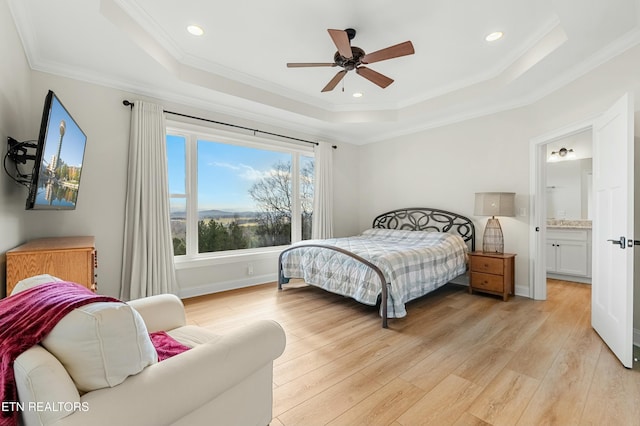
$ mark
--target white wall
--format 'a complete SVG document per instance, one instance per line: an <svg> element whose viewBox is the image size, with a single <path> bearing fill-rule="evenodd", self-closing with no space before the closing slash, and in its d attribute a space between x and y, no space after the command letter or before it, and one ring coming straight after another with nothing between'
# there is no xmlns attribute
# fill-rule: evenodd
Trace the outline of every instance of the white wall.
<svg viewBox="0 0 640 426"><path fill-rule="evenodd" d="M524 209L524 216L501 219L505 237L505 251L516 253L516 282L518 294L529 294L529 251L529 142L532 138L601 112L625 91L638 89L637 72L640 67L640 47L635 47L563 88L527 106L361 147L341 143L335 153L335 210L336 236L352 234L370 226L372 218L381 212L405 206L428 206L441 208L472 216L474 193L480 191L515 191L517 210ZM4 173L0 179L0 253L33 237L86 234L95 235L99 256L99 284L101 293L118 296L120 283L122 242L128 135L130 111L120 103L124 99L136 100L137 95L48 74L30 71L6 4L0 1L0 45L4 55L0 67L0 150L4 154L6 135L22 140L36 137L44 97L48 88L55 91L88 135L87 151L77 210L70 212L24 212L26 190L10 183ZM179 270L180 293L187 295L274 279L276 263L272 255L254 258L254 276L247 276L245 260L219 261L217 265ZM156 99L168 109L309 139L303 134ZM482 234L487 218L475 217L478 234Z"/></svg>
<svg viewBox="0 0 640 426"><path fill-rule="evenodd" d="M127 93L70 79L39 72L32 72L31 110L30 128L33 138L37 137L44 100L48 90L53 90L86 134L87 140L81 180L76 209L71 211L50 211L32 210L23 212L27 239L62 236L95 235L98 258L98 291L103 294L119 297L124 219L124 208L130 113L121 103Z"/></svg>
<svg viewBox="0 0 640 426"><path fill-rule="evenodd" d="M507 112L431 130L422 133L362 147L361 154L362 162L360 178L361 194L361 228L369 227L373 217L382 212L403 207L434 207L462 214L473 219L477 231L476 248L481 248L482 236L487 217L473 217L474 192L516 192L516 212L523 208L528 212L528 140L521 133L522 125L520 112ZM517 217L499 218L505 238L505 252L516 253L516 285L526 284L528 256L528 215ZM520 293L526 290L518 289Z"/></svg>
<svg viewBox="0 0 640 426"><path fill-rule="evenodd" d="M49 88L55 92L88 136L83 172L76 211L23 211L26 192L19 197L18 216L24 223L22 237L11 246L29 239L54 236L95 235L99 261L98 274L99 292L118 297L120 289L126 184L130 114L130 109L121 104L124 99L134 100L142 97L127 92L39 72L32 72L30 98L33 108L28 109L26 138L36 138L44 99ZM276 280L278 252L250 257L204 261L188 267L180 265L177 272L180 296L191 296ZM335 165L335 211L336 235L348 235L357 231L357 146L342 143L334 153ZM143 98L164 105L165 109L307 139L311 136L197 109L162 100ZM253 274L248 276L247 264L252 262Z"/></svg>
<svg viewBox="0 0 640 426"><path fill-rule="evenodd" d="M441 208L472 217L478 235L475 247L481 247L486 218L473 216L474 193L482 191L516 191L516 211L518 216L524 208L525 215L512 218L500 218L505 238L505 252L516 253L516 294L530 296L529 268L532 261L529 251L530 226L529 149L531 139L563 127L592 117L603 111L626 91L638 91L640 83L637 79L637 71L640 67L640 47L635 47L586 74L566 86L527 106L506 111L365 146L361 148L360 191L360 228L367 228L375 215L395 208L420 206ZM640 97L636 96L636 104L640 103Z"/></svg>
<svg viewBox="0 0 640 426"><path fill-rule="evenodd" d="M7 146L6 141L9 136L21 141L31 138L30 127L30 78L31 72L25 56L7 4L3 0L0 4L0 51L2 55L0 62L0 156L4 158ZM4 172L0 170L0 297L4 296L5 290L6 264L4 252L26 241L26 229L24 223L24 209L27 196L27 189L13 182Z"/></svg>

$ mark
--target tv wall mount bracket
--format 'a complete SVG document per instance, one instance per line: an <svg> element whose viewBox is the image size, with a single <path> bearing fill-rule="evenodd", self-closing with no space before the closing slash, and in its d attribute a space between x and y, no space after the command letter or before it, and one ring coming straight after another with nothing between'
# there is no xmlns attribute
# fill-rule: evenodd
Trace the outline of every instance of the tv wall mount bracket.
<svg viewBox="0 0 640 426"><path fill-rule="evenodd" d="M36 156L32 154L28 154L28 148L37 148L37 144L30 141L20 142L9 136L7 139L8 148L7 146L7 154L8 158L17 164L26 164L27 161L36 161Z"/></svg>

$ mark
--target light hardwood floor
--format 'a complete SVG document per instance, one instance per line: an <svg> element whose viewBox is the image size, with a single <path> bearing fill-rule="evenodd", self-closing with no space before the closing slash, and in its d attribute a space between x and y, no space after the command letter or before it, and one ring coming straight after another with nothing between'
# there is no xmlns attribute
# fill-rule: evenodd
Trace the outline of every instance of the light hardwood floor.
<svg viewBox="0 0 640 426"><path fill-rule="evenodd" d="M221 333L258 319L274 319L282 325L287 334L287 348L274 365L274 417L271 426L326 425L600 425L640 425L640 371L624 369L590 326L590 286L549 279L547 302L513 296L507 303L494 296L468 295L466 287L450 285L407 305L408 317L389 320L389 329L382 329L376 309L304 284L295 284L278 292L275 283L185 300L188 321Z"/></svg>

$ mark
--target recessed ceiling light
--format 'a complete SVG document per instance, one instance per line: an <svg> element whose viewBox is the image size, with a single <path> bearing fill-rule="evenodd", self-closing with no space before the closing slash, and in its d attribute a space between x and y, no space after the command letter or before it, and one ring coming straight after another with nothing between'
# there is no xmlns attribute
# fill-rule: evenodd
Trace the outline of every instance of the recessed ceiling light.
<svg viewBox="0 0 640 426"><path fill-rule="evenodd" d="M191 34L195 36L201 36L204 34L204 30L200 26L196 25L191 25L187 26L187 31Z"/></svg>
<svg viewBox="0 0 640 426"><path fill-rule="evenodd" d="M351 95L355 98L359 98L363 96L363 93L359 92L356 92Z"/></svg>
<svg viewBox="0 0 640 426"><path fill-rule="evenodd" d="M503 37L504 33L500 31L496 31L489 34L485 37L485 40L489 42L495 41Z"/></svg>

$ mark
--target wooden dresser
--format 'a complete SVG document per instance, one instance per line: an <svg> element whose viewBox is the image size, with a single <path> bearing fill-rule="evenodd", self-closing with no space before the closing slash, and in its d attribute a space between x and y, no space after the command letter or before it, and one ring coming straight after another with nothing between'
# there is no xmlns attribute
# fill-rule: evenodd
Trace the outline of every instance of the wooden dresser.
<svg viewBox="0 0 640 426"><path fill-rule="evenodd" d="M478 291L502 296L504 301L508 300L509 294L514 294L515 258L516 254L504 253L493 253L473 252L469 254L470 272L469 292Z"/></svg>
<svg viewBox="0 0 640 426"><path fill-rule="evenodd" d="M91 236L80 236L78 237L66 237L44 238L30 241L22 245L10 250L6 254L6 294L10 295L15 285L21 280L35 275L48 274L64 280L81 284L94 291L97 290L96 274L97 262L97 253L95 247L95 238Z"/></svg>

